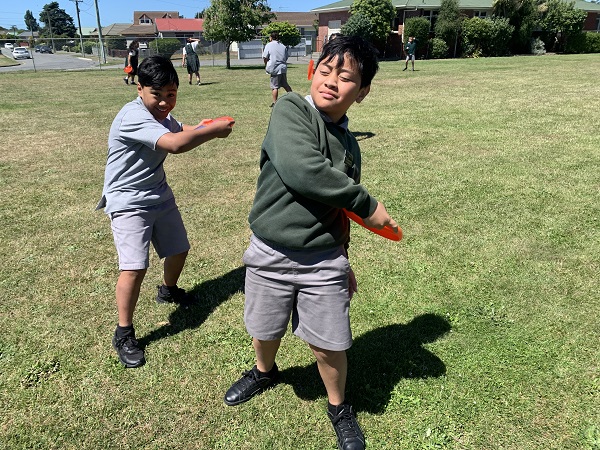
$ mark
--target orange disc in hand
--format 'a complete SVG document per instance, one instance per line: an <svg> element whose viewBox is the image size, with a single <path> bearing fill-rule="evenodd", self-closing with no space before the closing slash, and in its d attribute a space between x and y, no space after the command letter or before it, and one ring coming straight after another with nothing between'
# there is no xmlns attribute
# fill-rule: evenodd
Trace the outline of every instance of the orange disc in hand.
<svg viewBox="0 0 600 450"><path fill-rule="evenodd" d="M400 227L398 227L398 231L396 232L389 226L379 229L366 225L363 219L351 212L344 209L344 211L348 218L372 232L377 234L383 237L394 241L398 241L402 239L402 231Z"/></svg>
<svg viewBox="0 0 600 450"><path fill-rule="evenodd" d="M314 72L314 60L311 59L308 66L308 80L311 80L313 76Z"/></svg>

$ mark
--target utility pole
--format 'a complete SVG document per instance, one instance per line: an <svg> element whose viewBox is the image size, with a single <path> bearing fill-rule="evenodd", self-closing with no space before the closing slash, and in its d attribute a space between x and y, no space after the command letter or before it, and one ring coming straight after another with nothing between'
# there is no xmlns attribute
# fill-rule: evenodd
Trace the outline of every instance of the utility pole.
<svg viewBox="0 0 600 450"><path fill-rule="evenodd" d="M101 62L102 62L106 63L106 59L105 55L103 42L102 35L102 29L100 21L100 16L98 4L98 0L95 0L95 4L97 20L98 34L99 37L100 51L99 57L101 58Z"/></svg>
<svg viewBox="0 0 600 450"><path fill-rule="evenodd" d="M52 48L54 53L56 53L56 51L53 39L53 35L52 31L50 15L48 10L47 9L48 24L51 37Z"/></svg>
<svg viewBox="0 0 600 450"><path fill-rule="evenodd" d="M80 10L78 4L79 3L83 1L84 0L70 0L75 3L78 23L80 42L80 48L82 56L82 57L86 56L84 54L84 50L82 36L82 32L80 20Z"/></svg>

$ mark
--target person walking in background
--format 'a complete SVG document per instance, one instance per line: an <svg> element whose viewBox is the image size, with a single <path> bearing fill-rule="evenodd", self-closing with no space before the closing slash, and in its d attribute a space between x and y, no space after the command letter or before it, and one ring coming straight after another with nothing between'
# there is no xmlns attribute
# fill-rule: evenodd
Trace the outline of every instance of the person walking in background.
<svg viewBox="0 0 600 450"><path fill-rule="evenodd" d="M411 36L405 46L404 45L404 50L406 54L406 63L405 67L403 71L407 70L409 60L411 61L412 65L412 71L414 71L415 56L417 45L417 40L413 37Z"/></svg>
<svg viewBox="0 0 600 450"><path fill-rule="evenodd" d="M187 67L188 77L188 81L191 86L192 82L192 75L195 74L196 78L197 85L201 85L199 70L200 66L199 59L196 51L200 39L188 37L187 43L183 50L182 63L182 67Z"/></svg>
<svg viewBox="0 0 600 450"><path fill-rule="evenodd" d="M139 58L139 43L136 39L130 43L128 50L128 54L125 62L125 66L131 66L132 70L127 75L124 79L125 84L130 84L135 85L135 77L137 74Z"/></svg>
<svg viewBox="0 0 600 450"><path fill-rule="evenodd" d="M263 51L263 60L265 64L265 70L270 76L270 87L272 91L272 104L269 106L273 107L278 98L278 92L280 87L284 88L288 92L292 92L292 89L288 83L287 78L287 68L288 48L279 41L279 32L275 31L270 34L270 41L265 47Z"/></svg>

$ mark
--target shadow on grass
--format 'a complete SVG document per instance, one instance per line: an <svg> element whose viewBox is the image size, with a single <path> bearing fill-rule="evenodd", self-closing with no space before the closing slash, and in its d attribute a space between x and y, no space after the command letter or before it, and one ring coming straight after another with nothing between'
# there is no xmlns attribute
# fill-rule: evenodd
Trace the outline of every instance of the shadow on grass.
<svg viewBox="0 0 600 450"><path fill-rule="evenodd" d="M371 138L375 136L375 134L371 132L352 132L353 136L355 137L357 141L360 141L365 140Z"/></svg>
<svg viewBox="0 0 600 450"><path fill-rule="evenodd" d="M242 292L244 287L245 271L245 267L239 267L215 279L209 280L195 286L188 293L198 299L197 303L184 307L180 306L170 314L167 325L164 325L139 339L140 344L144 347L153 342L178 333L187 329L194 329L200 326L217 307L238 292Z"/></svg>
<svg viewBox="0 0 600 450"><path fill-rule="evenodd" d="M433 314L425 314L415 318L407 324L394 324L372 330L357 338L348 353L349 366L347 388L347 399L357 411L364 411L377 414L384 411L391 398L392 392L401 379L438 377L446 374L446 366L441 360L422 345L433 342L450 331L450 323L441 316ZM303 367L292 367L281 372L281 383L290 384L298 396L305 400L314 400L327 395L315 364Z"/></svg>

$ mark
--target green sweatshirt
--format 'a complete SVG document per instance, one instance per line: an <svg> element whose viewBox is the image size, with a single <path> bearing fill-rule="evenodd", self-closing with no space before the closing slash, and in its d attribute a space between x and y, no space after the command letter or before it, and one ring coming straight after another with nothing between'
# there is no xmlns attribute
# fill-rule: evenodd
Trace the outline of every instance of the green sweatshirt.
<svg viewBox="0 0 600 450"><path fill-rule="evenodd" d="M267 133L261 148L260 170L254 202L249 217L250 228L258 237L271 243L293 249L325 249L347 244L349 240L349 223L341 208L347 209L366 219L376 210L377 202L359 182L361 158L359 146L355 138L346 128L326 121L310 103L296 93L289 93L278 100L273 109Z"/></svg>

